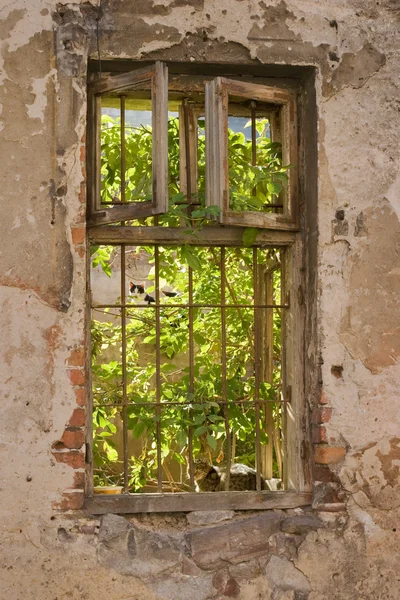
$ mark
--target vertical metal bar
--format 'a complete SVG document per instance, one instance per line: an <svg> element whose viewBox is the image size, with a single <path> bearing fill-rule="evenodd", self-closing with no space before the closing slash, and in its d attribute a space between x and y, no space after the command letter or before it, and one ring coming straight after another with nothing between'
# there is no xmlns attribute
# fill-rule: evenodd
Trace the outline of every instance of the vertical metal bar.
<svg viewBox="0 0 400 600"><path fill-rule="evenodd" d="M282 309L281 316L281 374L282 398L283 402L281 403L282 419L282 478L284 489L288 489L288 458L287 454L288 450L287 429L287 359L286 348L287 324L287 309ZM287 292L286 277L287 271L286 267L287 255L284 250L281 260L281 280L280 301L282 302L283 299L287 300Z"/></svg>
<svg viewBox="0 0 400 600"><path fill-rule="evenodd" d="M160 263L159 256L159 246L155 244L155 308L156 330L156 414L156 433L157 455L157 491L162 493L162 470L161 441L161 360L160 339L161 335L160 312L159 267Z"/></svg>
<svg viewBox="0 0 400 600"><path fill-rule="evenodd" d="M252 152L252 163L251 161L252 166L256 166L257 161L256 152L256 103L252 100L250 104L251 114L251 134L252 146L251 144ZM252 187L252 196L256 196L257 192L256 187Z"/></svg>
<svg viewBox="0 0 400 600"><path fill-rule="evenodd" d="M262 347L262 353L265 357L263 367L263 380L273 385L273 333L274 311L272 307L265 310L265 320L263 324L264 334L264 343ZM266 403L263 408L264 415L265 432L268 437L268 443L262 448L263 464L263 476L268 479L273 478L273 456L274 434L273 407L272 403ZM263 274L264 280L264 296L261 301L267 305L272 305L274 300L273 286L274 286L274 271L270 269Z"/></svg>
<svg viewBox="0 0 400 600"><path fill-rule="evenodd" d="M193 271L191 267L189 267L188 276L189 298L189 335L189 392L191 400L193 401L194 393L194 368L195 364L194 353L194 331L193 306L191 306L193 303ZM188 435L189 470L190 485L193 490L194 488L194 474L193 451L193 426L189 426ZM193 412L191 409L189 417L191 423L193 416Z"/></svg>
<svg viewBox="0 0 400 600"><path fill-rule="evenodd" d="M256 433L256 479L257 491L261 491L261 455L260 432L260 408L259 399L260 377L260 360L261 356L260 341L259 312L260 309L254 308L254 361L255 383L254 399L255 405ZM254 302L258 296L258 264L257 247L253 247L253 276Z"/></svg>
<svg viewBox="0 0 400 600"><path fill-rule="evenodd" d="M189 206L192 200L191 164L190 143L190 132L189 113L188 100L184 98L183 103L184 125L185 147L186 173L186 178L187 200ZM190 206L188 209L190 213Z"/></svg>
<svg viewBox="0 0 400 600"><path fill-rule="evenodd" d="M125 135L125 96L121 95L120 98L120 140L121 144L120 153L121 182L121 202L125 202L126 197L125 194L126 180L125 182L126 164L126 158Z"/></svg>
<svg viewBox="0 0 400 600"><path fill-rule="evenodd" d="M128 493L128 467L128 430L127 423L128 419L127 408L127 389L126 348L127 337L126 334L126 310L125 306L126 300L126 278L125 274L126 268L126 264L125 245L121 245L121 304L123 305L121 308L121 350L122 372L122 400L123 404L122 413L123 435L123 458L124 480L124 493Z"/></svg>
<svg viewBox="0 0 400 600"><path fill-rule="evenodd" d="M126 345L127 341L126 330L126 262L125 245L121 245L121 303L123 307L121 310L121 346L122 373L123 383L122 387L123 405L122 413L123 431L123 457L124 479L124 493L128 493L128 479L129 475L128 452L128 433L127 392ZM120 158L121 180L121 201L125 203L125 96L120 96ZM121 225L126 224L121 221Z"/></svg>
<svg viewBox="0 0 400 600"><path fill-rule="evenodd" d="M226 261L225 247L220 247L220 265L221 287L221 379L222 401L227 402L227 372L226 331L226 310L225 306L226 302L226 282L225 259ZM231 458L231 445L229 419L229 407L226 403L223 407L225 422L226 438L227 460L227 465L225 486L225 490L229 490L230 480Z"/></svg>
<svg viewBox="0 0 400 600"><path fill-rule="evenodd" d="M252 166L256 166L256 103L252 100L250 104L251 114L251 129L252 149Z"/></svg>

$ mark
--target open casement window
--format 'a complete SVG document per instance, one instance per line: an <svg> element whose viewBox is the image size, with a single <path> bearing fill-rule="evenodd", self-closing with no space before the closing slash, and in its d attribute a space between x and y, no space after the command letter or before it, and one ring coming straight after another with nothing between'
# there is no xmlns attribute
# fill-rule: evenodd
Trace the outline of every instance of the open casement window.
<svg viewBox="0 0 400 600"><path fill-rule="evenodd" d="M285 90L218 77L205 85L206 157L207 172L206 183L206 204L220 207L220 223L227 225L288 230L298 230L297 165L297 121L295 96ZM231 120L236 120L240 117L247 119L246 125L251 133L251 147L242 145L239 135L237 141L228 134ZM242 167L240 171L231 169L233 162L238 163L237 156L241 153Z"/></svg>
<svg viewBox="0 0 400 600"><path fill-rule="evenodd" d="M296 187L297 143L294 93L275 88L203 75L171 72L168 83L165 64L156 65L96 81L89 90L88 175L91 256L89 321L91 325L90 399L93 421L87 440L92 475L85 506L91 514L182 511L220 509L251 510L303 506L310 503L301 448L304 407L302 354L304 309L297 300L297 291L302 284L302 242L296 231ZM254 236L243 235L248 227L258 228ZM199 458L213 469L201 472ZM245 483L235 487L241 471Z"/></svg>
<svg viewBox="0 0 400 600"><path fill-rule="evenodd" d="M89 224L106 224L143 218L168 212L168 154L168 71L165 63L157 62L153 65L91 83L88 94L88 176L90 183L88 187ZM138 149L126 145L127 132L135 128L143 130L143 146L138 154ZM115 119L109 118L110 110L114 111ZM106 152L109 147L112 151Z"/></svg>

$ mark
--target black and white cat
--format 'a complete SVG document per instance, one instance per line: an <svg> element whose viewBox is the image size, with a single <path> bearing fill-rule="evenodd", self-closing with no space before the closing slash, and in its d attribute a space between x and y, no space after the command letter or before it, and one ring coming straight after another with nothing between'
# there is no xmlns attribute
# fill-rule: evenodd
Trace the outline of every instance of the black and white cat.
<svg viewBox="0 0 400 600"><path fill-rule="evenodd" d="M136 298L140 299L142 303L147 302L148 305L152 304L150 303L155 303L155 298L152 296L146 293L145 286L144 282L140 284L136 284L130 281L129 286L129 293Z"/></svg>
<svg viewBox="0 0 400 600"><path fill-rule="evenodd" d="M145 283L136 284L130 281L129 286L129 293L136 298L139 298L142 302L147 302L149 306L151 303L155 303L155 298L147 293L145 289ZM177 292L169 291L164 291L162 292L166 297L171 298L175 297L179 294Z"/></svg>

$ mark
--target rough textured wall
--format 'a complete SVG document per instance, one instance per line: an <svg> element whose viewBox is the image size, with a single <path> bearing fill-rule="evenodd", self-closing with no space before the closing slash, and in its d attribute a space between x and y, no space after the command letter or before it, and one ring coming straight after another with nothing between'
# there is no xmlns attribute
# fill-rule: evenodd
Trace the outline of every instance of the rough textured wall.
<svg viewBox="0 0 400 600"><path fill-rule="evenodd" d="M84 137L87 58L96 54L95 34L98 1L4 0L0 8L1 55L0 124L2 167L0 279L1 289L1 479L2 576L1 599L195 599L234 597L246 600L398 599L400 490L400 413L398 406L400 336L398 307L400 230L399 217L400 10L397 0L333 0L328 3L305 0L103 0L100 25L102 57L143 59L156 56L172 60L315 65L318 118L318 231L308 220L309 248L316 248L318 268L309 270L306 298L309 306L306 380L314 446L314 511L247 515L213 515L210 522L204 516L138 517L129 521L111 516L99 521L65 509L82 506L84 478L83 431L85 415L84 361L85 237ZM305 195L306 212L317 214Z"/></svg>

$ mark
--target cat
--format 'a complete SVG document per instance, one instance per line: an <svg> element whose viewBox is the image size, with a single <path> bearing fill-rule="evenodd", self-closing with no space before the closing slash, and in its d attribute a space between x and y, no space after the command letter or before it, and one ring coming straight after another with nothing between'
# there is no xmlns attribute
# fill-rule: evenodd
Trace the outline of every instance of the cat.
<svg viewBox="0 0 400 600"><path fill-rule="evenodd" d="M226 480L226 467L222 467L210 465L206 460L199 458L194 460L194 476L197 492L205 492L224 491ZM256 483L257 479L255 470L241 463L233 463L230 468L229 487L229 491L245 491L257 489ZM261 489L270 489L267 483L261 475Z"/></svg>
<svg viewBox="0 0 400 600"><path fill-rule="evenodd" d="M136 296L145 294L144 298L144 302L147 302L149 306L151 303L155 303L155 298L152 296L146 293L145 287L145 283L139 284L135 284L131 281L129 284L129 293ZM178 296L178 292L168 291L161 292L167 297L172 298Z"/></svg>
<svg viewBox="0 0 400 600"><path fill-rule="evenodd" d="M132 282L130 282L129 287L130 294L134 294L136 293L140 294L144 294L145 291L144 284L135 284Z"/></svg>
<svg viewBox="0 0 400 600"><path fill-rule="evenodd" d="M135 284L131 281L129 284L129 293L136 296L145 294L143 301L150 305L151 303L155 303L155 298L146 293L145 286L144 288L144 283L140 284Z"/></svg>

